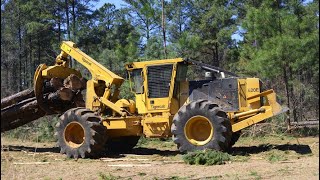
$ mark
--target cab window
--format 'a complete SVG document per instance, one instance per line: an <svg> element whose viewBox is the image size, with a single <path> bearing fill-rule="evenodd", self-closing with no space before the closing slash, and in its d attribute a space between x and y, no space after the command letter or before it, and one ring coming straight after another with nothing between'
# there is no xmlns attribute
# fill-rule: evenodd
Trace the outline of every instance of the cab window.
<svg viewBox="0 0 320 180"><path fill-rule="evenodd" d="M142 94L143 92L143 84L142 69L134 69L131 73L131 77L133 81L133 89L136 94Z"/></svg>

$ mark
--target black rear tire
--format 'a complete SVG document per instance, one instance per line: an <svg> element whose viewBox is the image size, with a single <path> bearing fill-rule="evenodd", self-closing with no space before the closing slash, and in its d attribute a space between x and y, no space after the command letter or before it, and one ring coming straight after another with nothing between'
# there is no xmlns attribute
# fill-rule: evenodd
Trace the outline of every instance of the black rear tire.
<svg viewBox="0 0 320 180"><path fill-rule="evenodd" d="M107 141L106 146L107 150L110 152L128 152L132 150L137 144L140 138L140 136L125 136L123 137L111 138Z"/></svg>
<svg viewBox="0 0 320 180"><path fill-rule="evenodd" d="M107 139L106 132L106 127L100 124L100 118L97 116L90 110L83 108L74 108L65 112L64 114L60 116L60 120L56 126L56 134L58 141L57 143L60 148L60 152L66 155L71 158L80 158L78 157L87 158L85 157L95 158L99 157L105 152L104 145Z"/></svg>
<svg viewBox="0 0 320 180"><path fill-rule="evenodd" d="M230 143L232 134L231 125L226 113L221 110L218 105L211 102L207 100L199 100L190 103L181 107L176 115L174 116L171 131L173 135L173 140L177 145L179 151L184 152L207 149L212 149L220 151L224 151L228 150ZM210 135L206 141L198 141L202 142L198 144L193 142L186 136L189 136L186 127L189 121L195 117L202 117L202 119L208 120L212 127L213 136ZM204 128L195 130L195 134L199 132L200 134L203 129L207 129L205 126L199 126ZM201 143L203 142L206 144Z"/></svg>

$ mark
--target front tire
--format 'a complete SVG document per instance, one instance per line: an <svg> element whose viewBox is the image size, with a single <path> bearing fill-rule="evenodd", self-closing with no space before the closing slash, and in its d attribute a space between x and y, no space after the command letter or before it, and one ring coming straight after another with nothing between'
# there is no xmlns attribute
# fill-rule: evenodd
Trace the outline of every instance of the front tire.
<svg viewBox="0 0 320 180"><path fill-rule="evenodd" d="M177 145L179 151L184 152L207 149L214 149L220 151L225 151L229 148L231 140L232 133L231 128L231 124L227 117L226 113L221 110L217 105L207 100L199 100L190 103L181 107L178 112L173 119L173 123L171 129L173 136L173 140Z"/></svg>
<svg viewBox="0 0 320 180"><path fill-rule="evenodd" d="M74 108L67 111L62 115L60 116L60 120L56 126L56 134L58 141L57 143L60 148L60 152L67 155L68 157L77 159L80 155L82 158L89 157L95 158L101 156L104 151L104 145L106 141L106 128L100 122L100 118L97 116L90 110L83 108Z"/></svg>

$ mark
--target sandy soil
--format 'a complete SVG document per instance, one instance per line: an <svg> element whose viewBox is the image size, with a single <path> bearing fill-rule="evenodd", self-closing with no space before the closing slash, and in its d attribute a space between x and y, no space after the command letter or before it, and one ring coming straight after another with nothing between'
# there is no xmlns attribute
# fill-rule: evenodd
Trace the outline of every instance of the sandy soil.
<svg viewBox="0 0 320 180"><path fill-rule="evenodd" d="M285 138L281 137L271 138L259 138L257 139L243 138L238 141L232 151L232 160L223 165L206 166L194 165L188 165L183 162L181 154L176 149L172 142L151 141L134 149L131 153L125 154L112 155L108 154L104 157L99 159L69 159L64 155L59 153L59 149L55 147L55 143L38 143L27 141L23 141L1 137L2 148L1 155L1 179L291 179L319 179L319 137L293 138ZM276 157L273 161L269 160L271 156Z"/></svg>

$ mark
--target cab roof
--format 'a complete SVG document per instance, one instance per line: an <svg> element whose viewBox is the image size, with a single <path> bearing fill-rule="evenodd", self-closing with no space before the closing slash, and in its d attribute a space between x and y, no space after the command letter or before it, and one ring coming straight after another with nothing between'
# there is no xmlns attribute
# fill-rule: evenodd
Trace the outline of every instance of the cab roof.
<svg viewBox="0 0 320 180"><path fill-rule="evenodd" d="M177 58L173 59L167 59L157 60L145 61L137 62L127 63L125 66L127 70L131 70L135 69L144 68L145 66L156 65L172 64L180 62L183 62L184 61L183 58Z"/></svg>

